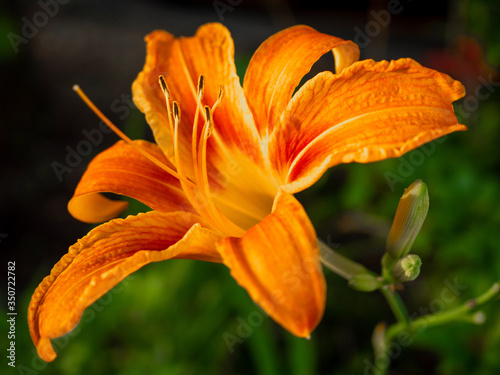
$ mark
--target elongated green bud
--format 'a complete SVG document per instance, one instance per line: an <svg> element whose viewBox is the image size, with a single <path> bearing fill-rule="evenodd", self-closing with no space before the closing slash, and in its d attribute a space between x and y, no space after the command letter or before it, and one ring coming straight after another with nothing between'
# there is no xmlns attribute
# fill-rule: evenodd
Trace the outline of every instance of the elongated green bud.
<svg viewBox="0 0 500 375"><path fill-rule="evenodd" d="M419 256L414 254L409 254L399 260L396 264L392 271L392 275L396 281L401 282L414 281L419 275L422 262Z"/></svg>
<svg viewBox="0 0 500 375"><path fill-rule="evenodd" d="M365 292L369 292L373 291L377 289L381 286L381 280L378 278L369 274L359 274L354 276L349 280L348 285L352 288L356 290Z"/></svg>
<svg viewBox="0 0 500 375"><path fill-rule="evenodd" d="M399 202L395 217L389 234L387 238L386 250L392 257L398 259L403 257L409 253L414 241L422 226L427 214L429 206L429 200L427 186L421 180L417 180L407 188Z"/></svg>

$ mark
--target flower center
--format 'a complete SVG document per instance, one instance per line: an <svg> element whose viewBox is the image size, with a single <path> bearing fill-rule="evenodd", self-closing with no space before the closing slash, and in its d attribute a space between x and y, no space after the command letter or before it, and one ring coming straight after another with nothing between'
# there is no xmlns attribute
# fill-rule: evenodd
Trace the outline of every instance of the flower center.
<svg viewBox="0 0 500 375"><path fill-rule="evenodd" d="M199 76L196 97L196 109L192 127L191 142L191 157L192 169L194 173L194 177L192 181L187 177L184 164L187 161L180 157L179 142L179 126L181 122L181 112L177 102L171 100L170 92L163 77L159 76L159 82L165 97L168 114L168 120L171 133L173 136L174 156L180 183L188 199L192 205L201 216L210 222L213 227L226 235L241 236L245 231L234 223L223 214L215 204L214 197L210 191L207 168L207 142L214 128L213 113L216 108L220 105L223 97L223 89L221 85L216 101L212 107L202 105L204 90L204 75ZM205 120L204 125L198 137L198 125L200 113Z"/></svg>

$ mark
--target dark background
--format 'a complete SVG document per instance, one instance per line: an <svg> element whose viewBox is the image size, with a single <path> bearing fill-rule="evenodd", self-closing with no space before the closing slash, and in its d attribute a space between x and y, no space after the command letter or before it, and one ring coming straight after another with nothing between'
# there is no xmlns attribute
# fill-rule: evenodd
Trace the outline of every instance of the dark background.
<svg viewBox="0 0 500 375"><path fill-rule="evenodd" d="M498 200L500 189L498 144L500 136L499 84L490 86L487 99L478 99L476 90L487 81L500 82L495 66L500 64L499 2L482 0L440 2L400 0L402 11L383 24L386 1L331 2L329 7L322 1L221 0L228 8L217 11L212 1L125 1L69 0L48 16L46 24L27 34L25 24L44 8L36 1L11 1L0 5L0 54L1 120L0 254L5 271L8 261L16 261L17 317L17 373L27 373L20 365L40 374L121 373L183 374L196 373L258 373L331 374L370 373L368 361L373 361L369 338L377 322L393 320L381 296L351 291L340 278L327 271L328 304L324 319L309 342L295 339L266 317L232 353L222 339L225 332L235 333L241 321L256 309L245 292L241 291L223 266L182 261L150 265L129 279L123 291L111 294L113 302L96 302L94 318L80 324L81 332L61 341L59 358L47 366L37 362L27 330L25 312L32 291L71 244L88 232L89 226L72 219L65 207L91 158L117 141L115 134L104 134L102 142L73 164L71 171L57 175L53 163L67 164L68 153L86 139L82 131L97 129L100 123L70 88L77 82L95 102L130 137L152 139L141 113L130 105L130 86L145 61L144 35L155 29L164 29L177 35L193 35L200 24L222 21L234 36L237 66L241 77L252 54L264 39L283 28L303 22L320 31L359 43L363 58L386 59L409 57L461 80L468 87L467 100L457 104L457 115L470 131L450 135L430 152L410 153L400 158L367 165L347 165L334 168L314 187L299 195L321 238L328 241L340 251L377 271L386 235L403 189L420 177L428 184L431 200L430 214L414 247L424 264L421 277L402 292L411 313L431 304L445 288L444 280L458 280L468 287L450 308L485 291L500 275L499 235L500 214ZM497 301L486 307L487 322L479 327L461 323L424 332L394 360L391 373L490 374L500 371L500 324ZM322 59L312 71L332 69L332 60ZM8 326L1 325L0 340L3 350ZM13 46L13 34L27 39ZM10 371L5 359L0 362L1 372ZM372 38L369 23L380 25Z"/></svg>

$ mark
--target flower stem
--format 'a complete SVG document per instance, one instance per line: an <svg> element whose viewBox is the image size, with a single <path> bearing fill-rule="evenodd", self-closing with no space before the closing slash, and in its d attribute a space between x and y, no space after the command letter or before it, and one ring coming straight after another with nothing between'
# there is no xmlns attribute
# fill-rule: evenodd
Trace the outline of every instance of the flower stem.
<svg viewBox="0 0 500 375"><path fill-rule="evenodd" d="M398 318L398 322L387 328L385 331L383 340L381 339L380 326L373 335L378 339L373 340L375 356L382 355L389 358L387 351L388 346L397 336L403 332L407 332L411 334L419 333L430 327L437 326L456 321L463 321L476 322L477 325L483 322L480 320L470 319L470 312L480 306L488 302L500 293L500 287L499 283L495 283L484 293L478 297L467 301L458 307L445 311L434 314L425 315L411 321L407 320L407 313L404 321L402 317ZM381 290L391 306L395 315L400 301L396 294L391 295L391 291L384 287ZM387 375L388 365L385 367L377 367L376 375Z"/></svg>
<svg viewBox="0 0 500 375"><path fill-rule="evenodd" d="M321 259L322 263L328 268L335 273L347 280L349 280L354 276L360 274L371 274L375 275L374 273L368 270L362 265L343 256L330 248L329 246L319 239L318 238L319 249L320 247Z"/></svg>
<svg viewBox="0 0 500 375"><path fill-rule="evenodd" d="M390 285L386 285L380 289L382 293L386 299L390 307L398 322L405 326L410 323L409 316L407 309L397 292L392 290Z"/></svg>
<svg viewBox="0 0 500 375"><path fill-rule="evenodd" d="M397 292L391 289L391 285L386 285L380 288L398 322L389 328L396 326L404 328L408 327L410 323L409 314L402 300ZM387 355L387 348L391 341L387 339L387 335L385 331L385 324L379 324L375 329L372 340L374 350L375 358L382 357L389 358ZM386 367L380 366L376 366L374 375L386 375L389 365L388 361Z"/></svg>
<svg viewBox="0 0 500 375"><path fill-rule="evenodd" d="M473 310L482 305L488 302L492 299L499 293L500 289L499 283L495 283L484 293L478 297L467 301L461 305L455 308L434 314L424 315L412 321L406 327L399 324L392 325L386 332L386 341L389 342L398 334L406 329L411 332L418 331L422 331L422 330L430 327L442 325L450 322L463 320L464 316L469 314Z"/></svg>

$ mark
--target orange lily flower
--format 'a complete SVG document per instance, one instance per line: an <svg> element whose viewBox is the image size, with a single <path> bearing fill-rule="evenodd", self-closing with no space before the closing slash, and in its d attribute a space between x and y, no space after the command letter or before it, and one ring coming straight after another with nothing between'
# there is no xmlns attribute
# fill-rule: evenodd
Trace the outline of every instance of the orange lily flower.
<svg viewBox="0 0 500 375"><path fill-rule="evenodd" d="M41 358L50 362L56 355L49 340L68 333L77 324L85 309L131 273L151 262L180 258L224 263L237 281L272 318L297 337L308 337L324 313L326 289L315 231L303 208L293 195L314 184L328 168L341 163L356 162L367 163L398 156L440 136L467 128L457 122L451 103L465 95L463 86L448 76L422 66L410 59L376 62L372 60L359 61L359 49L354 43L321 33L307 26L295 26L273 35L262 44L251 59L242 86L236 73L233 57L234 49L230 33L222 24L208 24L199 28L195 36L178 38L164 31L156 31L147 36L147 56L144 68L133 84L134 103L143 111L156 139L156 143L126 138L100 154L91 162L68 205L69 211L75 218L92 223L110 220L94 229L72 246L34 292L29 309L30 333ZM126 207L126 203L105 198L101 192L110 192L135 198L149 206L152 211L121 219L113 219ZM333 50L336 73L322 71L294 93L301 79L321 56Z"/></svg>

